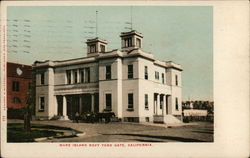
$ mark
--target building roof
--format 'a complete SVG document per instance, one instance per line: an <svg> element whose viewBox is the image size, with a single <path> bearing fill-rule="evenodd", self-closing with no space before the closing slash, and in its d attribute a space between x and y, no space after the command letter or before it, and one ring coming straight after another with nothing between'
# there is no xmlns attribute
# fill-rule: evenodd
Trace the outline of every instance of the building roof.
<svg viewBox="0 0 250 158"><path fill-rule="evenodd" d="M133 30L129 32L122 32L120 36L121 37L133 35L136 35L142 38L143 38L143 35L140 33L134 30Z"/></svg>
<svg viewBox="0 0 250 158"><path fill-rule="evenodd" d="M80 58L66 60L56 61L52 61L48 60L44 61L36 61L33 65L34 68L43 67L53 67L66 66L74 64L80 64L94 62L105 59L110 58L123 58L140 57L152 61L156 65L167 68L173 68L182 71L181 65L174 63L171 61L160 61L154 58L153 54L144 51L140 48L131 48L133 49L125 50L121 50L121 51L117 49L110 51L97 53L95 56L91 56ZM136 35L142 38L144 36L141 34L134 30L133 30L129 32L122 32L120 36L121 37L133 35ZM98 41L106 44L108 42L97 37L98 38L88 39L86 43L90 43Z"/></svg>
<svg viewBox="0 0 250 158"><path fill-rule="evenodd" d="M101 39L97 37L92 39L87 39L87 43L86 41L87 44L90 43L100 42L105 44L109 43L105 40Z"/></svg>
<svg viewBox="0 0 250 158"><path fill-rule="evenodd" d="M36 61L33 66L36 68L37 67L48 67L46 66L53 67L65 66L69 65L85 63L96 62L96 61L105 59L110 58L123 58L140 57L150 60L156 65L161 66L167 68L172 68L182 71L181 65L175 63L171 61L160 61L154 58L153 54L145 52L138 48L128 51L121 51L117 49L111 51L100 53L96 56L91 57L87 57L71 59L58 61L52 61L48 60L44 61Z"/></svg>
<svg viewBox="0 0 250 158"><path fill-rule="evenodd" d="M7 62L7 77L25 78L27 78L31 79L32 75L31 77L32 67L33 66L27 65L16 63Z"/></svg>

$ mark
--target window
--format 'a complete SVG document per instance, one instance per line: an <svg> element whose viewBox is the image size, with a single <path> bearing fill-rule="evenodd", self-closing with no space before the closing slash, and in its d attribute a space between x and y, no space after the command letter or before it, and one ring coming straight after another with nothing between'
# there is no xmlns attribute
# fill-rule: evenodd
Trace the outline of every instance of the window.
<svg viewBox="0 0 250 158"><path fill-rule="evenodd" d="M158 80L159 80L159 72L155 71L155 79Z"/></svg>
<svg viewBox="0 0 250 158"><path fill-rule="evenodd" d="M67 80L67 84L71 84L71 70L67 70L66 72Z"/></svg>
<svg viewBox="0 0 250 158"><path fill-rule="evenodd" d="M12 91L19 91L19 82L17 81L13 81L12 84Z"/></svg>
<svg viewBox="0 0 250 158"><path fill-rule="evenodd" d="M101 52L105 52L105 45L100 45Z"/></svg>
<svg viewBox="0 0 250 158"><path fill-rule="evenodd" d="M86 71L85 82L89 83L90 81L90 68L89 67L85 68Z"/></svg>
<svg viewBox="0 0 250 158"><path fill-rule="evenodd" d="M133 78L133 65L128 65L128 78Z"/></svg>
<svg viewBox="0 0 250 158"><path fill-rule="evenodd" d="M146 65L144 68L144 77L147 81L148 79L148 67Z"/></svg>
<svg viewBox="0 0 250 158"><path fill-rule="evenodd" d="M107 66L106 67L106 77L107 81L109 79L111 79L111 66L109 65Z"/></svg>
<svg viewBox="0 0 250 158"><path fill-rule="evenodd" d="M148 109L148 94L145 94L145 109Z"/></svg>
<svg viewBox="0 0 250 158"><path fill-rule="evenodd" d="M137 38L136 39L136 46L140 48L141 48L141 39Z"/></svg>
<svg viewBox="0 0 250 158"><path fill-rule="evenodd" d="M110 94L106 94L106 109L111 111L112 109L112 95Z"/></svg>
<svg viewBox="0 0 250 158"><path fill-rule="evenodd" d="M17 104L21 103L20 99L18 97L14 97L12 101L12 103Z"/></svg>
<svg viewBox="0 0 250 158"><path fill-rule="evenodd" d="M84 83L84 69L80 69L79 71L80 73L80 83Z"/></svg>
<svg viewBox="0 0 250 158"><path fill-rule="evenodd" d="M74 77L74 83L77 83L78 81L78 74L77 70L75 70L73 71Z"/></svg>
<svg viewBox="0 0 250 158"><path fill-rule="evenodd" d="M175 75L175 83L177 87L178 85L178 77L179 76Z"/></svg>
<svg viewBox="0 0 250 158"><path fill-rule="evenodd" d="M133 109L133 93L129 93L128 96L128 109Z"/></svg>
<svg viewBox="0 0 250 158"><path fill-rule="evenodd" d="M96 51L96 45L94 44L89 46L90 48L90 53L95 53Z"/></svg>
<svg viewBox="0 0 250 158"><path fill-rule="evenodd" d="M41 73L41 74L40 78L41 76L40 81L41 85L44 85L45 81L44 83L45 74L43 73Z"/></svg>
<svg viewBox="0 0 250 158"><path fill-rule="evenodd" d="M131 47L132 45L132 38L125 38L124 41L124 47Z"/></svg>
<svg viewBox="0 0 250 158"><path fill-rule="evenodd" d="M44 111L45 105L45 98L44 97L40 97L39 110L40 111Z"/></svg>
<svg viewBox="0 0 250 158"><path fill-rule="evenodd" d="M165 82L165 77L163 72L162 74L162 84L166 83Z"/></svg>
<svg viewBox="0 0 250 158"><path fill-rule="evenodd" d="M178 109L178 98L176 96L175 101L175 107L177 111Z"/></svg>

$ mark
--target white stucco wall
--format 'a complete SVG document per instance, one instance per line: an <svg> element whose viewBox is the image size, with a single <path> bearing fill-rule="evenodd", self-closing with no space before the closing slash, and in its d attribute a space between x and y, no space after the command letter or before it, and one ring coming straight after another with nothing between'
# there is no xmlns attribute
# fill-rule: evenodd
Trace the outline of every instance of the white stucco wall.
<svg viewBox="0 0 250 158"><path fill-rule="evenodd" d="M54 100L54 73L53 68L47 68L44 73L44 85L41 85L40 79L41 75L39 72L36 76L37 81L36 94L36 112L37 116L47 117L50 118L54 116L55 115ZM39 111L40 97L44 97L44 111Z"/></svg>
<svg viewBox="0 0 250 158"><path fill-rule="evenodd" d="M102 112L106 105L105 94L108 93L112 94L112 111L115 112L116 116L120 118L125 117L139 117L140 121L145 121L145 117L149 117L151 122L153 121L154 111L154 93L166 95L170 95L168 102L168 114L181 115L181 103L182 99L181 82L181 71L172 68L168 68L161 66L152 60L147 59L140 57L128 57L123 58L117 57L119 58L111 58L101 59L97 62L85 63L81 64L64 66L51 68L45 72L45 85L40 87L40 74L38 73L36 77L37 82L36 93L36 102L37 116L47 116L51 117L57 114L56 102L55 95L77 94L99 92L99 111ZM68 85L66 79L66 70L78 70L85 67L90 67L90 83L80 83ZM38 112L39 102L39 97L45 97L45 112ZM133 103L134 107L133 111L128 111L128 93L133 93ZM111 64L111 79L106 81L106 66ZM133 64L133 78L128 80L128 65ZM148 66L148 80L144 80L144 67ZM148 109L145 109L145 94L148 94ZM160 103L158 103L157 115L162 115L162 109L160 109ZM179 109L175 110L175 98L178 98ZM178 75L178 86L175 85L175 75ZM155 71L159 72L159 80L155 78ZM164 73L164 83L162 83L162 73ZM78 82L80 77L80 73L78 73ZM160 97L158 97L158 102L160 102ZM167 106L165 102L163 106Z"/></svg>
<svg viewBox="0 0 250 158"><path fill-rule="evenodd" d="M113 59L103 60L99 61L99 111L102 112L106 107L106 94L109 93L112 95L112 110L116 115L117 117L121 118L122 116L122 87L122 62L120 58L115 58L117 59ZM106 67L107 65L111 65L111 80L106 80Z"/></svg>

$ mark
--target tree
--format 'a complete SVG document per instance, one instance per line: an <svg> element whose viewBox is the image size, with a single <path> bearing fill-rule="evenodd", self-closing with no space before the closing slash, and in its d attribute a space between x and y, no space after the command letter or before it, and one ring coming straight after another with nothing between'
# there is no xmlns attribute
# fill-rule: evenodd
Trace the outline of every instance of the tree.
<svg viewBox="0 0 250 158"><path fill-rule="evenodd" d="M31 89L30 87L27 93L26 100L26 105L24 115L24 130L28 132L29 130L30 132L31 126L31 122L30 124L31 120L32 110L34 106L33 88L32 87L34 86L31 86Z"/></svg>

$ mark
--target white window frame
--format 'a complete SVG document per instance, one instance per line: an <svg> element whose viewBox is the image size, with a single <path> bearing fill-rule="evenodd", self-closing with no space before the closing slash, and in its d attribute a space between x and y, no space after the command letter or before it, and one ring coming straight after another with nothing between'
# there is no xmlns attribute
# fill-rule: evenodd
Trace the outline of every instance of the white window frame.
<svg viewBox="0 0 250 158"><path fill-rule="evenodd" d="M147 111L149 108L149 103L148 98L149 100L149 95L148 94L144 94L144 107ZM147 96L147 97L146 98L146 96Z"/></svg>
<svg viewBox="0 0 250 158"><path fill-rule="evenodd" d="M128 97L127 102L128 100L128 104L127 108L130 109L134 109L134 94L133 92L128 92L127 97ZM129 94L132 94L132 100L133 98L132 102L133 104L130 105L129 102ZM132 106L132 107L129 106L133 105Z"/></svg>
<svg viewBox="0 0 250 158"><path fill-rule="evenodd" d="M38 110L42 112L45 111L45 96L40 96L39 99L39 106ZM42 98L41 100L42 97L44 102L43 101L44 104L42 109L41 102Z"/></svg>
<svg viewBox="0 0 250 158"><path fill-rule="evenodd" d="M134 78L134 65L132 64L128 64L127 68L128 70L128 75L128 79L130 79ZM132 66L132 72L129 72L129 66ZM131 74L131 77L129 77L130 76Z"/></svg>
<svg viewBox="0 0 250 158"><path fill-rule="evenodd" d="M111 102L111 106L110 110L112 111L112 92L106 92L104 93L105 105L105 109L107 109L107 96L106 98L107 94L110 94L111 96L111 100L110 104Z"/></svg>

